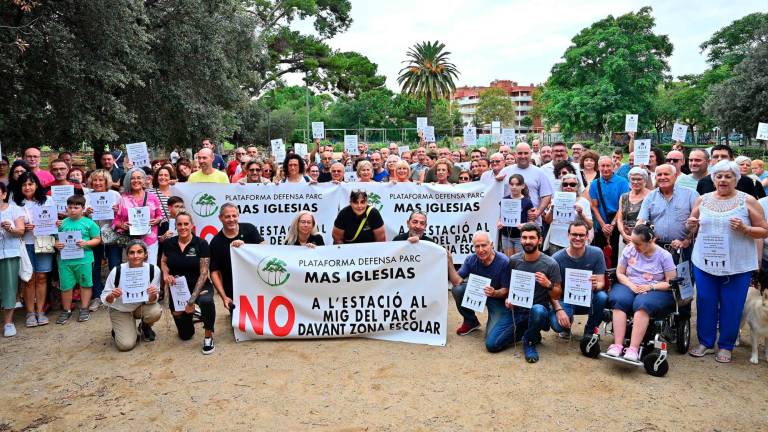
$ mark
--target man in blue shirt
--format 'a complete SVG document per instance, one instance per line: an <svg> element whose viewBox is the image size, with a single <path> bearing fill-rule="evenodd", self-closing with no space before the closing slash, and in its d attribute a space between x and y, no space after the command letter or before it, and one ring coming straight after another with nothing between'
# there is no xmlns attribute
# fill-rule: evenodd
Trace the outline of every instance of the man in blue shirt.
<svg viewBox="0 0 768 432"><path fill-rule="evenodd" d="M202 147L210 149L214 154L213 162L212 165L215 170L225 171L226 167L226 163L221 155L216 152L215 146L210 138L204 138L201 142Z"/></svg>
<svg viewBox="0 0 768 432"><path fill-rule="evenodd" d="M373 180L376 182L381 182L389 180L389 173L384 169L383 164L383 159L381 153L376 151L371 154L370 158L373 169Z"/></svg>
<svg viewBox="0 0 768 432"><path fill-rule="evenodd" d="M612 249L610 266L617 263L619 234L615 220L621 195L630 190L627 180L614 174L611 156L601 156L598 162L599 177L593 180L589 188L589 193L591 200L591 207L595 222L595 234L594 245L602 249L610 243Z"/></svg>
<svg viewBox="0 0 768 432"><path fill-rule="evenodd" d="M514 340L501 340L496 337L497 328L514 328L513 321L513 314L505 306L505 300L508 294L509 278L509 272L508 268L509 260L504 254L495 251L489 233L482 231L478 231L473 236L472 241L475 251L473 255L467 257L458 271L454 269L451 253L448 254L448 277L453 287L451 291L459 312L464 319L462 325L455 331L460 335L466 335L480 328L480 323L474 310L461 306L467 286L465 280L472 274L491 279L490 284L484 288L484 293L487 297L488 319L486 326L486 349L491 352L498 352L509 346Z"/></svg>

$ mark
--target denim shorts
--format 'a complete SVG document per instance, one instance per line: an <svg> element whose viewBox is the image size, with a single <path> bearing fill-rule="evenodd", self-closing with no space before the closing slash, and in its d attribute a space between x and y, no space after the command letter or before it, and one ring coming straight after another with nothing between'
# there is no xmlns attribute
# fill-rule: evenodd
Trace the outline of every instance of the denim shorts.
<svg viewBox="0 0 768 432"><path fill-rule="evenodd" d="M53 259L55 254L36 254L35 249L33 244L25 244L27 252L33 268L33 271L37 273L48 273L52 271L53 267Z"/></svg>

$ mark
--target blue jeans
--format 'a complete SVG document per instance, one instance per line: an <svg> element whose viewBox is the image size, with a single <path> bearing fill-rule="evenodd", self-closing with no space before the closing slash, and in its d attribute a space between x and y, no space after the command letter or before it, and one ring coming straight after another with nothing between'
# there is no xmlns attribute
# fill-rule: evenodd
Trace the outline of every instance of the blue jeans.
<svg viewBox="0 0 768 432"><path fill-rule="evenodd" d="M561 302L561 306L566 313L572 324L574 315L589 315L584 328L583 336L589 336L593 334L594 328L598 327L601 323L604 310L608 301L608 295L604 290L592 292L592 299L590 307L572 305ZM553 310L550 314L550 325L553 331L560 333L566 331L559 324L557 320L556 314Z"/></svg>
<svg viewBox="0 0 768 432"><path fill-rule="evenodd" d="M635 293L625 285L617 283L613 285L609 296L611 307L623 311L629 316L633 316L634 312L640 310L644 310L651 318L659 318L673 311L675 306L675 302L674 297L671 291L650 291L640 294Z"/></svg>
<svg viewBox="0 0 768 432"><path fill-rule="evenodd" d="M494 352L501 351L514 341L506 342L506 337L500 337L500 332L502 332L511 326L514 327L512 312L504 305L504 299L496 298L488 298L486 301L486 307L488 310L488 320L486 326L486 347L489 351ZM465 321L471 325L478 325L479 321L476 315L475 311L461 306L466 287L466 282L452 288L451 292L456 303L459 312Z"/></svg>
<svg viewBox="0 0 768 432"><path fill-rule="evenodd" d="M122 249L120 246L112 245L102 245L92 248L94 258L94 262L92 271L93 291L92 298L99 298L104 288L104 282L101 277L101 267L102 259L106 256L108 262L108 266L110 271L117 265L121 264L122 258Z"/></svg>
<svg viewBox="0 0 768 432"><path fill-rule="evenodd" d="M751 279L751 271L728 276L714 276L694 266L693 271L696 278L697 310L697 332L699 343L709 348L713 348L717 338L717 344L720 349L732 350L734 346L738 333L743 310ZM719 329L719 340L717 337Z"/></svg>

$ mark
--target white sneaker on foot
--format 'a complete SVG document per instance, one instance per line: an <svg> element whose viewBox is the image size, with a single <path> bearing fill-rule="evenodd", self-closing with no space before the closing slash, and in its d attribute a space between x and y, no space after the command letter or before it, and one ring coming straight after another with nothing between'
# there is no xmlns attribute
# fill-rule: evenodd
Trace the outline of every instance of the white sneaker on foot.
<svg viewBox="0 0 768 432"><path fill-rule="evenodd" d="M4 337L12 337L16 335L17 333L14 323L4 324Z"/></svg>

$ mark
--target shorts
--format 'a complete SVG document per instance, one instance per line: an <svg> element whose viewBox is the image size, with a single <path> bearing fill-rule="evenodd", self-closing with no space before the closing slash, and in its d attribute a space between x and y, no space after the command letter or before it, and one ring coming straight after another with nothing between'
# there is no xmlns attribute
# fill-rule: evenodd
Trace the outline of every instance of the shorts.
<svg viewBox="0 0 768 432"><path fill-rule="evenodd" d="M34 272L39 273L48 273L52 271L53 267L53 262L54 254L43 254L45 253L36 254L34 248L34 244L25 244L26 247L30 261L31 261Z"/></svg>
<svg viewBox="0 0 768 432"><path fill-rule="evenodd" d="M519 237L515 238L509 237L502 234L501 241L502 249L509 249L514 247L515 251L518 252L522 251L521 242Z"/></svg>
<svg viewBox="0 0 768 432"><path fill-rule="evenodd" d="M77 284L82 288L90 288L93 286L92 277L92 269L93 263L66 263L66 261L59 261L58 266L60 281L60 291L71 291Z"/></svg>
<svg viewBox="0 0 768 432"><path fill-rule="evenodd" d="M8 258L0 259L0 304L4 310L13 310L16 305L16 297L18 288L20 259L19 257Z"/></svg>
<svg viewBox="0 0 768 432"><path fill-rule="evenodd" d="M664 290L650 291L645 293L639 294L634 293L631 289L622 284L614 284L609 293L609 303L612 308L620 310L630 315L639 310L643 310L653 318L661 318L674 311L675 303L674 297L672 292L668 290Z"/></svg>

